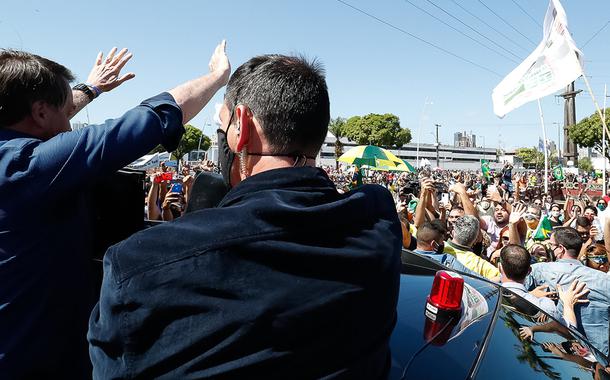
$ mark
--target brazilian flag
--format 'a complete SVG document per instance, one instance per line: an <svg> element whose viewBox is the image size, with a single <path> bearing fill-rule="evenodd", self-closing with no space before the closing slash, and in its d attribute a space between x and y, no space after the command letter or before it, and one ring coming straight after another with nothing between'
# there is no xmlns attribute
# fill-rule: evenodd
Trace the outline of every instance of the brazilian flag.
<svg viewBox="0 0 610 380"><path fill-rule="evenodd" d="M489 163L487 160L481 159L481 171L483 175L487 182L490 182L491 178L490 170L489 167Z"/></svg>
<svg viewBox="0 0 610 380"><path fill-rule="evenodd" d="M553 176L555 179L560 181L565 179L565 178L562 166L560 165L559 165L553 168Z"/></svg>
<svg viewBox="0 0 610 380"><path fill-rule="evenodd" d="M552 226L550 221L547 216L544 216L540 222L539 222L538 226L534 232L533 235L533 239L536 240L545 240L549 238L551 234L552 230Z"/></svg>

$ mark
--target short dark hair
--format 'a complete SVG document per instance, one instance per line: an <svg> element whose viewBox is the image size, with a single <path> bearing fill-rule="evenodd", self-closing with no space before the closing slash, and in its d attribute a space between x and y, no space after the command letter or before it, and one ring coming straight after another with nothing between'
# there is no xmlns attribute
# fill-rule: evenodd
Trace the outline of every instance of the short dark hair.
<svg viewBox="0 0 610 380"><path fill-rule="evenodd" d="M436 219L431 222L424 222L418 229L416 235L417 240L422 242L429 243L434 240L438 237L444 237L446 233L446 229L440 220Z"/></svg>
<svg viewBox="0 0 610 380"><path fill-rule="evenodd" d="M522 246L514 244L509 244L501 249L500 254L501 265L507 277L512 280L519 281L523 281L529 273L531 258L530 253Z"/></svg>
<svg viewBox="0 0 610 380"><path fill-rule="evenodd" d="M598 209L594 206L592 205L588 205L584 208L583 212L587 210L588 209L592 211L593 211L593 212L597 217L598 213Z"/></svg>
<svg viewBox="0 0 610 380"><path fill-rule="evenodd" d="M327 134L330 117L330 106L328 92L322 65L316 60L309 62L303 57L297 57L281 55L261 55L253 58L243 64L233 73L227 85L225 99L226 105L232 113L236 105L243 104L249 107L259 122L274 154L297 155L315 155L319 150Z"/></svg>
<svg viewBox="0 0 610 380"><path fill-rule="evenodd" d="M576 220L576 226L587 228L591 227L592 223L588 218L583 216L579 216Z"/></svg>
<svg viewBox="0 0 610 380"><path fill-rule="evenodd" d="M31 53L7 49L2 49L0 53L0 127L10 126L22 120L31 113L31 107L34 102L41 101L53 106L60 107L64 105L70 91L69 84L74 78L73 74L65 67L55 62Z"/></svg>
<svg viewBox="0 0 610 380"><path fill-rule="evenodd" d="M556 244L564 246L569 253L570 256L576 258L579 254L583 243L581 237L578 232L574 229L570 227L559 227L554 230L553 234Z"/></svg>

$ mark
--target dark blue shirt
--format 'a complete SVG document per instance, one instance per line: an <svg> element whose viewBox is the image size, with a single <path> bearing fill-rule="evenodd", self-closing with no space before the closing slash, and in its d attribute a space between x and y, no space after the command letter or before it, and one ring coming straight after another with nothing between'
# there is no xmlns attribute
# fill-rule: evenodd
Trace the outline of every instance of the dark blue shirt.
<svg viewBox="0 0 610 380"><path fill-rule="evenodd" d="M344 195L339 194L323 170L312 166L270 170L247 178L228 193L217 208L196 211L171 222L138 233L109 249L104 257L104 277L100 300L91 315L88 337L95 378L156 378L175 379L219 377L244 379L341 378L375 379L384 376L390 365L389 339L395 323L400 270L401 230L392 197L387 190L377 185L366 185Z"/></svg>
<svg viewBox="0 0 610 380"><path fill-rule="evenodd" d="M5 129L0 129L0 378L7 379L24 377L65 379L91 377L86 340L87 322L93 302L92 286L89 268L91 257L85 192L88 185L101 176L117 170L148 152L161 142L169 149L176 148L184 129L182 125L182 112L169 93L164 93L142 103L119 118L100 125L60 134L46 141Z"/></svg>

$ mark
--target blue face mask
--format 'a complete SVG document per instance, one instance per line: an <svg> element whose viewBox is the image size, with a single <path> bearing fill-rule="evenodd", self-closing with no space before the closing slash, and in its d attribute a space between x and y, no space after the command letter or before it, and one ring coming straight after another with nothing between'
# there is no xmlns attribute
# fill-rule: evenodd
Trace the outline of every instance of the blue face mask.
<svg viewBox="0 0 610 380"><path fill-rule="evenodd" d="M606 206L607 205L602 204L598 204L597 206L598 210L603 211L605 210Z"/></svg>

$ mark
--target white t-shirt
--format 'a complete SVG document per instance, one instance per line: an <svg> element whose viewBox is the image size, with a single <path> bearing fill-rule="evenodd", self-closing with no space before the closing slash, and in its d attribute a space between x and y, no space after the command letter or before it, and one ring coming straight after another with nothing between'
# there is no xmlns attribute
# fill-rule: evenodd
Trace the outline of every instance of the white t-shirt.
<svg viewBox="0 0 610 380"><path fill-rule="evenodd" d="M498 242L500 238L500 232L503 227L498 226L492 216L485 215L480 218L484 220L487 225L487 232L490 238L491 242L491 246L487 250L487 254L489 258L496 249Z"/></svg>

